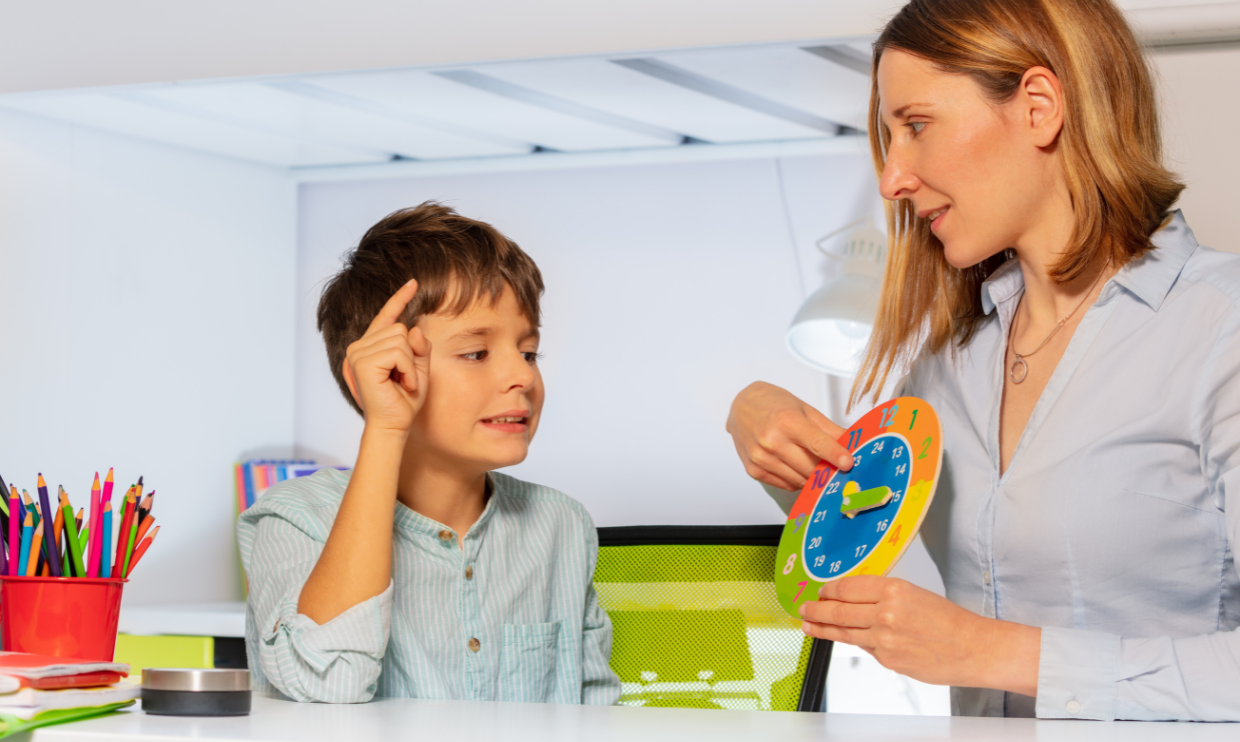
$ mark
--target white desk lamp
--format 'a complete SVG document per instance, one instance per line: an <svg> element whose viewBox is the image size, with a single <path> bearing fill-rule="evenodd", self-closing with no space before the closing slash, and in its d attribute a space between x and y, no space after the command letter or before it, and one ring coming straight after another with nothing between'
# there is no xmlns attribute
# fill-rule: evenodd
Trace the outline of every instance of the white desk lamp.
<svg viewBox="0 0 1240 742"><path fill-rule="evenodd" d="M886 254L886 236L872 226L871 219L867 216L827 235L817 241L818 248L828 256L842 262L842 274L824 285L808 298L797 313L786 335L787 346L795 357L817 370L843 377L852 377L857 373L874 324ZM852 227L859 227L848 235L842 251L827 251L823 244L832 237Z"/></svg>

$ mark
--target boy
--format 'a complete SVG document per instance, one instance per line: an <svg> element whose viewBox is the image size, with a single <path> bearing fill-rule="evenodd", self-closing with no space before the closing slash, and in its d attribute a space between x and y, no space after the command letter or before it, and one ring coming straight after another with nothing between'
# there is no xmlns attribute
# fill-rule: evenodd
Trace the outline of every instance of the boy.
<svg viewBox="0 0 1240 742"><path fill-rule="evenodd" d="M542 278L536 265L519 247L491 227L429 202L391 214L372 227L322 293L317 316L333 372L346 399L366 420L353 474L330 470L275 485L239 519L238 535L250 589L247 614L247 648L256 688L275 688L298 701L365 702L375 696L611 704L619 698L619 682L608 666L612 630L592 588L598 536L584 507L559 492L492 471L524 461L545 397L537 362Z"/></svg>

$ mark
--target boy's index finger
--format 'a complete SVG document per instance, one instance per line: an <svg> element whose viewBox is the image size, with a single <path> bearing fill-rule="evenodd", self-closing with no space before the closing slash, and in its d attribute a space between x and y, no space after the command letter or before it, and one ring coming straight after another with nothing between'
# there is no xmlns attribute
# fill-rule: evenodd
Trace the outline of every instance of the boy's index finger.
<svg viewBox="0 0 1240 742"><path fill-rule="evenodd" d="M368 327L367 333L373 332L396 323L416 294L418 287L416 279L411 279L394 294L385 304Z"/></svg>

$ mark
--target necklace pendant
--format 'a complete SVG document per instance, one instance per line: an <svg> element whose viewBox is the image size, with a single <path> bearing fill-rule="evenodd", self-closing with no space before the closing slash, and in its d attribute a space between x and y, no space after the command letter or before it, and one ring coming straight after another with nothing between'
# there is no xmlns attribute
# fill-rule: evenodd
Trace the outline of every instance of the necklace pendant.
<svg viewBox="0 0 1240 742"><path fill-rule="evenodd" d="M1028 366L1025 360L1021 356L1017 355L1017 360L1011 364L1009 375L1014 384L1021 384L1027 376L1028 370ZM1018 366L1019 368L1019 376L1018 373Z"/></svg>

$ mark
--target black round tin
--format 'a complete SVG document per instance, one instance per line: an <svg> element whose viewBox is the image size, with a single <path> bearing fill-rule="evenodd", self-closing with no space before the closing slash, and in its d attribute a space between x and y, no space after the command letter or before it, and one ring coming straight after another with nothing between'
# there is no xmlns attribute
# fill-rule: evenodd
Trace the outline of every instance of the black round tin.
<svg viewBox="0 0 1240 742"><path fill-rule="evenodd" d="M143 671L142 690L142 708L147 714L191 716L232 716L249 714L251 707L250 675L248 670L236 669L206 669L148 668Z"/></svg>

